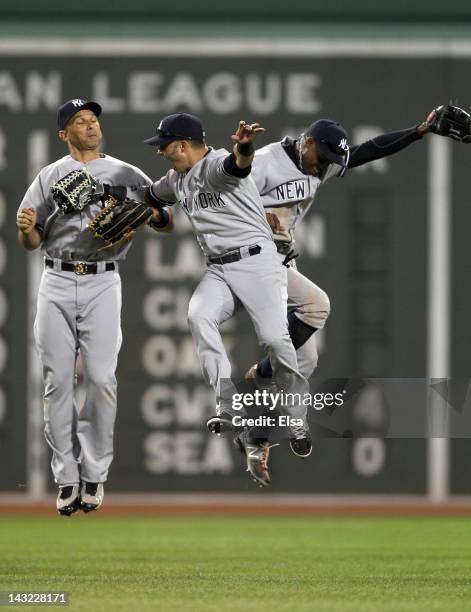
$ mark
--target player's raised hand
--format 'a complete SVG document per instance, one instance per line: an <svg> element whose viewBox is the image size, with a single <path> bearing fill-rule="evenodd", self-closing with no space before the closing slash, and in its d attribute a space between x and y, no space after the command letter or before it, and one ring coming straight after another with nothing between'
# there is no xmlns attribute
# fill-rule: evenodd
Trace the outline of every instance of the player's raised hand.
<svg viewBox="0 0 471 612"><path fill-rule="evenodd" d="M17 215L17 226L20 231L24 234L29 234L35 226L36 222L36 210L33 208L23 208Z"/></svg>
<svg viewBox="0 0 471 612"><path fill-rule="evenodd" d="M244 121L240 121L237 131L231 137L234 142L242 144L247 143L251 143L255 140L258 133L265 131L265 128L261 127L259 123L248 124Z"/></svg>

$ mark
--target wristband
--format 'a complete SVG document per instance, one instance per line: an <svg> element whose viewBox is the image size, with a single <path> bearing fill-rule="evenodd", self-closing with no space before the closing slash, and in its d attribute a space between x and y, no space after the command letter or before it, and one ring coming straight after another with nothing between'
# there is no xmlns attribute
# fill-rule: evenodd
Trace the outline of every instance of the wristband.
<svg viewBox="0 0 471 612"><path fill-rule="evenodd" d="M248 157L254 154L255 150L253 143L254 142L248 142L244 143L237 143L237 149L240 154L240 155Z"/></svg>
<svg viewBox="0 0 471 612"><path fill-rule="evenodd" d="M159 211L161 216L160 221L156 222L151 219L149 223L149 225L155 229L161 229L167 226L169 222L170 218L168 212L165 208L161 207L156 207Z"/></svg>

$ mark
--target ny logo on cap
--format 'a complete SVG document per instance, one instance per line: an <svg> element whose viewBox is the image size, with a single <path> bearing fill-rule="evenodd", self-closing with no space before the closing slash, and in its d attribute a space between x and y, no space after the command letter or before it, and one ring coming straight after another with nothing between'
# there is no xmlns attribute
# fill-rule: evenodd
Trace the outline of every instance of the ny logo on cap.
<svg viewBox="0 0 471 612"><path fill-rule="evenodd" d="M84 105L86 103L81 99L74 99L70 101L74 106L75 107L79 107Z"/></svg>
<svg viewBox="0 0 471 612"><path fill-rule="evenodd" d="M349 150L349 146L346 139L344 137L339 143L339 148L340 148L345 151L347 151Z"/></svg>

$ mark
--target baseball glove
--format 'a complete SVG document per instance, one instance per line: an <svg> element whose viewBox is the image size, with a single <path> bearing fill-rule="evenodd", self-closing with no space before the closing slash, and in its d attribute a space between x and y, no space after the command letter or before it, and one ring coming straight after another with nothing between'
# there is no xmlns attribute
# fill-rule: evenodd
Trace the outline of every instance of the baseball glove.
<svg viewBox="0 0 471 612"><path fill-rule="evenodd" d="M86 169L72 171L52 185L50 189L53 198L59 209L59 214L73 213L82 211L85 206L100 199L104 192L103 184L99 180L94 178Z"/></svg>
<svg viewBox="0 0 471 612"><path fill-rule="evenodd" d="M471 142L471 115L459 107L451 105L443 105L435 109L427 118L427 124L431 132L442 136L446 136L463 143L467 143Z"/></svg>
<svg viewBox="0 0 471 612"><path fill-rule="evenodd" d="M148 204L126 198L121 201L110 195L106 201L104 207L90 222L87 227L93 233L94 237L101 239L106 243L100 250L110 247L131 238L139 227L149 222L153 213L153 209Z"/></svg>

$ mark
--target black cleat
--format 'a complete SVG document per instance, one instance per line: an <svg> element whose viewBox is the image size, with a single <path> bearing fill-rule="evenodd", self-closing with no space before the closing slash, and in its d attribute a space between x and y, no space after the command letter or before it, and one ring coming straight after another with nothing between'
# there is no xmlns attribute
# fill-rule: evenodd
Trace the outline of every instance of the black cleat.
<svg viewBox="0 0 471 612"><path fill-rule="evenodd" d="M307 457L311 454L312 450L312 440L311 436L309 432L305 432L298 437L290 437L289 441L292 452L296 455L300 457Z"/></svg>
<svg viewBox="0 0 471 612"><path fill-rule="evenodd" d="M80 506L81 510L86 513L97 510L100 508L103 502L104 493L103 484L99 483L84 482L82 486Z"/></svg>
<svg viewBox="0 0 471 612"><path fill-rule="evenodd" d="M58 496L56 500L56 507L59 514L65 516L69 516L77 511L80 507L79 485L67 485L65 486L60 486Z"/></svg>
<svg viewBox="0 0 471 612"><path fill-rule="evenodd" d="M244 417L246 413L236 413L232 415L227 412L223 411L218 414L212 417L206 423L208 430L212 433L216 435L220 435L223 433L230 431L240 431L244 427L233 424L233 417Z"/></svg>
<svg viewBox="0 0 471 612"><path fill-rule="evenodd" d="M207 420L206 424L208 429L212 434L220 436L223 432L228 431L233 431L234 427L231 419L224 416L214 416Z"/></svg>

